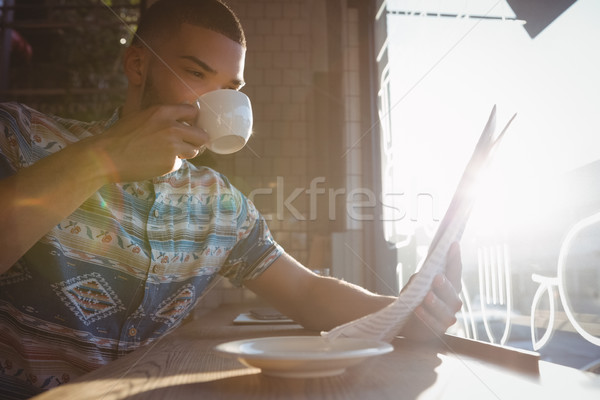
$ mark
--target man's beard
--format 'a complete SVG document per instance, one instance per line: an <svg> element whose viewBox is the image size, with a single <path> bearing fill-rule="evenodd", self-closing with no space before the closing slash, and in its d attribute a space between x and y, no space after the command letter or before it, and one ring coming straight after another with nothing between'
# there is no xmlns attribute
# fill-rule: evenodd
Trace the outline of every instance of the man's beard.
<svg viewBox="0 0 600 400"><path fill-rule="evenodd" d="M150 73L148 73L145 80L143 89L141 102L140 107L142 111L152 106L161 104L159 97L157 93Z"/></svg>

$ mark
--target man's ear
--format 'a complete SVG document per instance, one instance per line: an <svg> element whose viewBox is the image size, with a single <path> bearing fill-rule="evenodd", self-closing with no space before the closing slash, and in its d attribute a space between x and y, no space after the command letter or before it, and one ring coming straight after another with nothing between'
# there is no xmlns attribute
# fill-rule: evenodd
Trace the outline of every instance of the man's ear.
<svg viewBox="0 0 600 400"><path fill-rule="evenodd" d="M143 84L145 80L145 78L148 60L148 53L143 46L129 46L126 50L124 56L124 72L128 79L130 85L139 86Z"/></svg>

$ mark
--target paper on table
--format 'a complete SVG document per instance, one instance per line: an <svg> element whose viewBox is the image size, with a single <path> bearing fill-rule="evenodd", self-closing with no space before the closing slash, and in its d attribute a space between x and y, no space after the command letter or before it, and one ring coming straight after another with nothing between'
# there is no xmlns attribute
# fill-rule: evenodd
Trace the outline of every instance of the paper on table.
<svg viewBox="0 0 600 400"><path fill-rule="evenodd" d="M496 107L494 106L487 123L480 137L446 213L433 239L426 257L419 271L409 282L394 302L379 311L361 318L339 326L327 332L322 332L321 335L328 338L347 337L370 338L389 342L398 334L414 310L423 300L430 289L434 277L445 270L446 256L452 243L460 240L476 197L476 184L485 174L486 167L490 162L493 151L516 115L512 117L497 137L494 138L496 119Z"/></svg>
<svg viewBox="0 0 600 400"><path fill-rule="evenodd" d="M245 313L240 313L233 321L234 325L267 325L290 324L295 324L294 321L288 318L274 319L261 319L254 316L249 312Z"/></svg>

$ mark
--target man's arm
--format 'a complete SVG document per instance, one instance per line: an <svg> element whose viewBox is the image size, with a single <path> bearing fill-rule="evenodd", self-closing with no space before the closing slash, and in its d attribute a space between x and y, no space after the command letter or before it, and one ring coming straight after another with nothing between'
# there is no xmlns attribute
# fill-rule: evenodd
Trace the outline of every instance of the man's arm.
<svg viewBox="0 0 600 400"><path fill-rule="evenodd" d="M247 287L280 311L308 329L319 330L328 330L342 323L353 320L367 314L377 311L393 301L393 297L380 296L369 292L355 285L330 277L319 276L303 266L290 256L284 253L264 272L256 279L244 282Z"/></svg>
<svg viewBox="0 0 600 400"><path fill-rule="evenodd" d="M94 193L105 181L101 166L97 164L97 158L82 145L76 144L66 148L11 176L0 181L0 224L1 228L0 253L0 273L5 272L41 237Z"/></svg>
<svg viewBox="0 0 600 400"><path fill-rule="evenodd" d="M198 108L187 105L178 105L153 108L121 120L105 133L75 143L0 181L0 274L6 271L46 233L70 214L103 185L110 182L124 182L141 180L163 175L178 168L177 158L191 158L197 154L197 150L206 140L206 134L198 128L182 124L177 121L194 120Z"/></svg>
<svg viewBox="0 0 600 400"><path fill-rule="evenodd" d="M391 303L395 298L372 293L352 284L333 278L316 275L285 253L257 278L246 282L247 287L276 308L308 329L317 330L329 330L334 327L361 317L378 310ZM435 278L431 290L406 325L402 335L419 340L428 340L439 336L456 321L455 315L462 305L459 299L461 266L459 246L455 245L449 250L446 275L440 275Z"/></svg>

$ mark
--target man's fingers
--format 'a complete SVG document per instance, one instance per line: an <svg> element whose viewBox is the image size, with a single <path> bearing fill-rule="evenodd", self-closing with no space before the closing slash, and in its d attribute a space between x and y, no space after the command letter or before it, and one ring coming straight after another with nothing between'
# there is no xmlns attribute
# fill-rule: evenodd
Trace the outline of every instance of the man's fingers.
<svg viewBox="0 0 600 400"><path fill-rule="evenodd" d="M189 150L178 154L178 157L181 159L191 159L195 157L199 154L199 149L193 148Z"/></svg>
<svg viewBox="0 0 600 400"><path fill-rule="evenodd" d="M455 316L457 311L459 311L462 304L455 294L450 300L444 299L438 296L435 291L429 292L421 306L426 310L439 325L444 327L444 330L453 324L456 320Z"/></svg>
<svg viewBox="0 0 600 400"><path fill-rule="evenodd" d="M456 322L456 313L461 309L462 305L459 295L462 286L461 281L462 267L460 249L458 243L454 243L450 248L447 255L447 262L445 274L440 274L435 277L432 283L432 288L426 296L421 305L416 308L411 319L403 331L406 336L412 339L421 340L428 340L436 337L440 337L446 330Z"/></svg>
<svg viewBox="0 0 600 400"><path fill-rule="evenodd" d="M462 303L458 296L458 293L454 286L446 276L440 274L435 277L433 284L433 290L431 293L435 295L437 299L445 305L452 312L456 312L461 309Z"/></svg>
<svg viewBox="0 0 600 400"><path fill-rule="evenodd" d="M208 134L202 129L185 121L178 121L173 125L171 126L166 134L170 134L176 142L176 147L178 147L178 157L182 159L190 159L196 157L204 149L206 144L209 140Z"/></svg>
<svg viewBox="0 0 600 400"><path fill-rule="evenodd" d="M449 325L454 322L448 321L442 321L438 315L433 315L423 304L415 309L412 317L408 322L404 330L404 335L411 339L419 341L427 341L441 337Z"/></svg>
<svg viewBox="0 0 600 400"><path fill-rule="evenodd" d="M208 134L203 130L197 127L189 126L182 125L179 133L179 137L186 143L198 149L207 143L209 140Z"/></svg>

